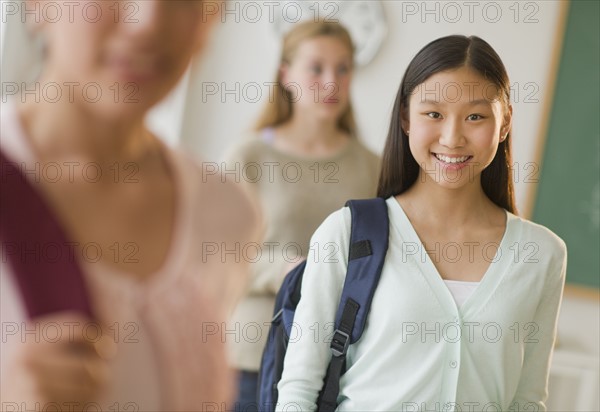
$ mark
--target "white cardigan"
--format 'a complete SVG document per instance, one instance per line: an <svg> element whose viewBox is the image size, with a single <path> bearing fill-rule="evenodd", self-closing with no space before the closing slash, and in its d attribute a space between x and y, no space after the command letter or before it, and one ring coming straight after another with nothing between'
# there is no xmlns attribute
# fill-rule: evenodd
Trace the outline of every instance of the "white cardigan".
<svg viewBox="0 0 600 412"><path fill-rule="evenodd" d="M563 241L548 229L507 212L507 227L497 253L480 283L471 296L458 308L450 292L427 255L415 251L424 249L408 218L394 197L387 199L390 222L390 247L363 336L358 343L350 346L347 358L347 370L341 379L338 410L359 411L411 411L544 410L551 353L555 339L557 318L566 274L566 247ZM279 387L278 410L314 410L330 356L329 342L345 275L351 220L349 208L344 208L330 215L314 235L302 287L302 297L295 316L296 326L292 334ZM322 248L331 242L339 246L337 254L327 260Z"/></svg>

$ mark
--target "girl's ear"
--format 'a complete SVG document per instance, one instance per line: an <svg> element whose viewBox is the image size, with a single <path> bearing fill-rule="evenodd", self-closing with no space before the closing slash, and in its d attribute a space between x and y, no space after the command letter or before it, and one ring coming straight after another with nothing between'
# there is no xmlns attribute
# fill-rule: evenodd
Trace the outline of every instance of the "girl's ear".
<svg viewBox="0 0 600 412"><path fill-rule="evenodd" d="M400 118L401 122L401 126L403 130L406 135L409 135L410 131L410 126L408 113L408 109L403 107L401 109Z"/></svg>
<svg viewBox="0 0 600 412"><path fill-rule="evenodd" d="M509 104L503 119L503 124L501 128L500 137L500 142L503 142L506 138L512 127L512 117L513 109L512 105Z"/></svg>
<svg viewBox="0 0 600 412"><path fill-rule="evenodd" d="M279 71L279 76L281 84L284 85L288 83L288 79L289 65L288 63L283 62L280 64Z"/></svg>

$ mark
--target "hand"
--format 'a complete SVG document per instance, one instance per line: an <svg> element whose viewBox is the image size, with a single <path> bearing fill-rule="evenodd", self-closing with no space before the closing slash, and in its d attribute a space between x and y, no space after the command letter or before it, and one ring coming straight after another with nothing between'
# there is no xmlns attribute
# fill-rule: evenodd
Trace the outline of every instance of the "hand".
<svg viewBox="0 0 600 412"><path fill-rule="evenodd" d="M106 352L106 338L98 338L97 333L99 329L95 327L86 327L91 321L79 315L64 313L50 315L33 320L28 327L29 331L35 328L36 334L27 335L26 340L22 346L16 366L26 372L40 401L48 404L54 402L61 406L66 405L74 405L76 410L85 409L85 404L93 401L108 379L108 361L99 355Z"/></svg>

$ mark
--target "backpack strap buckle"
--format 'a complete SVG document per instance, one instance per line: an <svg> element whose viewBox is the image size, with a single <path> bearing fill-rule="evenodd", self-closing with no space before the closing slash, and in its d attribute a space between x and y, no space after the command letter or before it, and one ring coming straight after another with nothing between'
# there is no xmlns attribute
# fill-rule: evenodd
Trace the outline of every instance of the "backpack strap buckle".
<svg viewBox="0 0 600 412"><path fill-rule="evenodd" d="M338 329L336 329L333 336L330 347L332 352L333 356L338 357L346 355L350 342L350 335Z"/></svg>

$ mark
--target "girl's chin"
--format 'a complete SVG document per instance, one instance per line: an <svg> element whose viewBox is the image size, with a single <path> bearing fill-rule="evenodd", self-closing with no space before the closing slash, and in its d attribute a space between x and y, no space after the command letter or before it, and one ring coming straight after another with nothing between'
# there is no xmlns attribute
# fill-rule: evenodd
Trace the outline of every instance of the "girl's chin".
<svg viewBox="0 0 600 412"><path fill-rule="evenodd" d="M118 122L127 119L131 120L136 119L142 119L149 110L150 110L151 106L140 102L132 102L128 103L122 102L112 102L99 102L95 104L88 105L88 107L93 116L104 119L107 121L113 121Z"/></svg>
<svg viewBox="0 0 600 412"><path fill-rule="evenodd" d="M319 105L317 112L317 116L322 119L333 120L337 120L342 114L342 107L338 104L324 104Z"/></svg>
<svg viewBox="0 0 600 412"><path fill-rule="evenodd" d="M99 87L90 88L87 94L81 92L78 97L76 103L83 105L91 112L97 114L102 117L115 119L128 117L133 118L142 116L163 99L167 92L164 87L160 89L140 86L134 83L120 83L116 82L112 84L104 83L97 83Z"/></svg>
<svg viewBox="0 0 600 412"><path fill-rule="evenodd" d="M446 167L437 163L428 162L419 164L421 168L420 172L419 181L422 182L428 181L435 184L446 188L453 189L468 185L479 178L479 171L468 165L464 167Z"/></svg>

